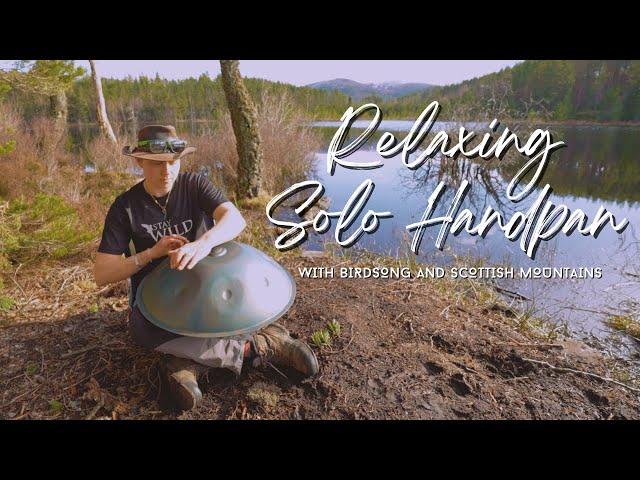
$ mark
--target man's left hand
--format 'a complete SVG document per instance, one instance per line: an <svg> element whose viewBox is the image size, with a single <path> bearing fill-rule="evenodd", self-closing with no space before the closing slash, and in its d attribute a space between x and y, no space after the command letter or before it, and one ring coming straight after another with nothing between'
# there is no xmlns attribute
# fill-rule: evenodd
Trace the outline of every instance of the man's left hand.
<svg viewBox="0 0 640 480"><path fill-rule="evenodd" d="M195 241L186 244L179 248L169 251L168 253L170 260L170 268L179 270L183 270L185 267L190 270L201 260L208 255L211 249L209 248L203 243L199 241Z"/></svg>

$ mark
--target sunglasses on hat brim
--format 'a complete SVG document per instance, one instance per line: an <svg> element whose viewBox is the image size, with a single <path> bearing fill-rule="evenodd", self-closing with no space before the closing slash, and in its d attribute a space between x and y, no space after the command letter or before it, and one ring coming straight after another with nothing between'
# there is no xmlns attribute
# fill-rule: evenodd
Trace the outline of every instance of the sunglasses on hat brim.
<svg viewBox="0 0 640 480"><path fill-rule="evenodd" d="M137 145L136 151L144 151L155 154L162 153L181 153L187 148L187 141L179 139L170 139L168 140L147 140L139 141Z"/></svg>

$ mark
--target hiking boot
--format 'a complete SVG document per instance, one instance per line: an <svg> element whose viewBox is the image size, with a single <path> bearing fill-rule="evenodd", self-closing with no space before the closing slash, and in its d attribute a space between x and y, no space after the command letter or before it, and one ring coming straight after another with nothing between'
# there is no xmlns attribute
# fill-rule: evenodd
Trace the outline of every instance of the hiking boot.
<svg viewBox="0 0 640 480"><path fill-rule="evenodd" d="M168 387L169 395L174 403L181 411L186 410L191 410L202 401L202 393L197 382L199 376L207 370L206 367L190 360L168 355L162 359L161 368L165 382Z"/></svg>
<svg viewBox="0 0 640 480"><path fill-rule="evenodd" d="M318 372L319 368L317 357L313 351L305 342L292 338L287 330L280 325L274 323L263 329L253 336L253 344L256 356L258 357L258 364L266 361L278 365L291 367L300 372L306 376L313 376Z"/></svg>

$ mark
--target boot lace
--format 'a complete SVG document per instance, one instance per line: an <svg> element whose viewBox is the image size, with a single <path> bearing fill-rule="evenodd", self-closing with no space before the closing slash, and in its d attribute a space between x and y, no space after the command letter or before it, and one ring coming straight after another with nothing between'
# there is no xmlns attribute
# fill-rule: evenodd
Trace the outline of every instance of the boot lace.
<svg viewBox="0 0 640 480"><path fill-rule="evenodd" d="M288 380L290 379L271 362L269 361L269 357L273 355L274 351L268 345L268 341L264 352L260 351L254 338L250 340L253 347L255 354L255 356L252 362L252 366L254 367L269 366L286 379Z"/></svg>

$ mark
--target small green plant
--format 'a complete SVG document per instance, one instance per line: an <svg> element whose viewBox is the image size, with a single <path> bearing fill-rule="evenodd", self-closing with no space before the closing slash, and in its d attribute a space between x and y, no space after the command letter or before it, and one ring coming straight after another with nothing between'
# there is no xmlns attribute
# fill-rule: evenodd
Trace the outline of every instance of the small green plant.
<svg viewBox="0 0 640 480"><path fill-rule="evenodd" d="M97 313L99 310L98 304L96 302L88 307L89 312L92 313Z"/></svg>
<svg viewBox="0 0 640 480"><path fill-rule="evenodd" d="M16 215L12 215L8 214L9 202L4 201L0 201L0 270L4 270L10 267L11 263L8 257L8 253L16 250L19 246L19 240L16 233L21 228L20 218Z"/></svg>
<svg viewBox="0 0 640 480"><path fill-rule="evenodd" d="M616 330L624 332L636 338L640 338L640 323L629 316L616 315L614 316L610 316L606 321L607 325L612 328Z"/></svg>
<svg viewBox="0 0 640 480"><path fill-rule="evenodd" d="M10 140L3 144L0 144L0 155L6 154L10 153L15 150L16 144L15 140Z"/></svg>
<svg viewBox="0 0 640 480"><path fill-rule="evenodd" d="M26 374L29 376L35 375L38 371L38 365L34 363L31 363L27 365L26 370Z"/></svg>
<svg viewBox="0 0 640 480"><path fill-rule="evenodd" d="M1 310L5 311L10 309L14 306L15 302L11 297L4 295L0 295L0 310Z"/></svg>
<svg viewBox="0 0 640 480"><path fill-rule="evenodd" d="M15 301L10 297L6 295L3 295L2 293L4 289L4 284L1 278L0 281L0 310L9 310L15 303ZM1 264L1 260L0 263ZM1 265L0 266L1 269Z"/></svg>
<svg viewBox="0 0 640 480"><path fill-rule="evenodd" d="M55 400L51 400L49 403L50 410L54 412L58 412L62 410L64 406L60 401L53 399Z"/></svg>
<svg viewBox="0 0 640 480"><path fill-rule="evenodd" d="M335 337L339 337L341 333L342 326L341 325L337 320L334 319L328 322L327 321L326 327L331 336Z"/></svg>
<svg viewBox="0 0 640 480"><path fill-rule="evenodd" d="M312 344L318 348L322 348L331 344L331 337L330 332L324 329L315 332L311 335L310 339Z"/></svg>

